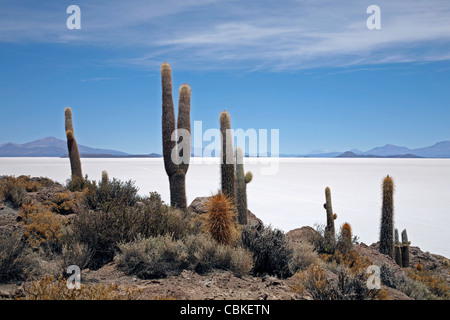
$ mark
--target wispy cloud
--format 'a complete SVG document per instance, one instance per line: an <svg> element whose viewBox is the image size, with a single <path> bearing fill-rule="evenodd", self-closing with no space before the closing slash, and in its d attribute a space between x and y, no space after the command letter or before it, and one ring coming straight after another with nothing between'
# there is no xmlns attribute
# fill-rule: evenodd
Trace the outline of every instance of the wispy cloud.
<svg viewBox="0 0 450 320"><path fill-rule="evenodd" d="M51 2L42 6L33 5L32 10L23 5L26 1L8 1L0 1L0 42L56 42L73 43L98 47L128 49L125 57L111 57L111 62L142 67L157 66L163 61L169 61L180 68L213 69L234 68L280 70L293 70L312 67L361 65L387 63L446 60L450 59L450 3L446 0L430 0L420 3L403 0L390 1L382 0L376 1L382 11L382 30L368 30L366 26L366 8L372 3L364 0L282 1L238 1L232 0L174 1L153 1L135 0L124 2L98 1L79 1L82 9L82 31L70 31L65 28L65 5L65 1Z"/></svg>

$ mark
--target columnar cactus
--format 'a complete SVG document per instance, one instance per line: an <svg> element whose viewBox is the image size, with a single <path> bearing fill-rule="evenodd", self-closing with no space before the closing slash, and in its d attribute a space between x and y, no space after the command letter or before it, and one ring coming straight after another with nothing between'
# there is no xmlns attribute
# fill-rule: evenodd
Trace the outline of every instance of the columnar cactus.
<svg viewBox="0 0 450 320"><path fill-rule="evenodd" d="M76 140L74 135L74 131L72 119L72 111L70 107L66 107L64 112L65 114L65 129L67 141L68 151L70 161L72 178L74 185L78 185L82 183L83 179L80 156Z"/></svg>
<svg viewBox="0 0 450 320"><path fill-rule="evenodd" d="M394 183L392 178L388 174L384 179L382 185L382 212L380 232L380 253L390 256L392 258L394 258L393 246L394 238L393 240L394 234L393 220L394 208Z"/></svg>
<svg viewBox="0 0 450 320"><path fill-rule="evenodd" d="M401 236L402 238L402 263L403 267L409 267L410 263L410 256L409 251L410 241L408 241L408 238L406 229L405 228L402 232Z"/></svg>
<svg viewBox="0 0 450 320"><path fill-rule="evenodd" d="M335 230L334 221L337 217L337 215L333 213L331 198L331 192L329 187L326 187L325 191L326 203L325 202L324 207L326 210L327 220L327 224L325 228L325 238L327 243L333 248L334 248L335 242Z"/></svg>
<svg viewBox="0 0 450 320"><path fill-rule="evenodd" d="M221 181L222 193L230 198L234 202L236 197L235 186L235 164L234 157L233 138L231 130L231 121L230 116L227 111L222 111L219 118L220 122L221 139L222 143L221 154Z"/></svg>
<svg viewBox="0 0 450 320"><path fill-rule="evenodd" d="M102 177L101 181L102 185L106 186L108 183L109 179L108 172L105 170L103 170L102 173Z"/></svg>
<svg viewBox="0 0 450 320"><path fill-rule="evenodd" d="M401 267L403 266L402 261L402 247L399 241L399 237L398 230L399 229L395 228L395 237L394 254L395 262Z"/></svg>
<svg viewBox="0 0 450 320"><path fill-rule="evenodd" d="M244 176L244 158L242 149L238 146L236 149L236 197L238 216L238 221L241 225L245 225L248 223L248 219L247 214L248 214L247 203L247 199L246 186L252 179L252 173L248 172Z"/></svg>
<svg viewBox="0 0 450 320"><path fill-rule="evenodd" d="M173 99L172 94L172 83L171 68L168 63L162 63L161 68L162 94L162 135L164 163L166 172L169 178L170 192L170 200L171 206L182 208L186 208L187 204L185 186L185 177L189 166L191 141L190 136L191 131L190 122L190 99L191 91L190 87L186 84L181 85L179 89L178 119L177 126L179 133L177 139L172 139L175 132L175 116ZM185 133L189 133L189 137L183 136L186 141L183 141L184 147L181 151L177 149L177 143L182 141L180 134L182 129ZM179 161L181 157L184 161Z"/></svg>

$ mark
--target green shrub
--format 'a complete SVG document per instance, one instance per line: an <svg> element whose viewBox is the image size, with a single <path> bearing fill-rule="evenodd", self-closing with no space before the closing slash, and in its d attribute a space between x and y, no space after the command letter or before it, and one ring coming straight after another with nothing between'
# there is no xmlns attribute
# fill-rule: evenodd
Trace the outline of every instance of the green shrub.
<svg viewBox="0 0 450 320"><path fill-rule="evenodd" d="M265 226L263 226L259 229L247 225L242 231L241 237L242 245L253 253L255 261L253 271L253 275L261 275L265 274L274 275L278 277L286 277L291 275L289 268L289 262L292 256L292 250L288 244L284 233L280 230Z"/></svg>

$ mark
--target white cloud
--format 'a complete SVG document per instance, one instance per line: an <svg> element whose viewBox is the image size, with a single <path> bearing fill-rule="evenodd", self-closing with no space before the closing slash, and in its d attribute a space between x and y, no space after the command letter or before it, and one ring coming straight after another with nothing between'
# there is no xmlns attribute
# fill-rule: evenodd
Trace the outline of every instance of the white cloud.
<svg viewBox="0 0 450 320"><path fill-rule="evenodd" d="M112 48L127 48L128 57L111 58L110 62L147 67L159 65L163 61L168 61L180 68L234 68L282 70L326 66L339 66L402 62L448 60L450 44L450 3L446 0L430 0L420 3L403 0L390 1L378 0L377 5L381 7L382 30L368 30L366 26L367 8L372 2L361 0L348 0L248 1L223 0L183 1L154 1L135 0L117 3L102 1L79 3L82 11L82 30L77 33L65 29L65 6L53 4L31 9L24 7L19 8L14 0L0 10L0 42L61 42Z"/></svg>

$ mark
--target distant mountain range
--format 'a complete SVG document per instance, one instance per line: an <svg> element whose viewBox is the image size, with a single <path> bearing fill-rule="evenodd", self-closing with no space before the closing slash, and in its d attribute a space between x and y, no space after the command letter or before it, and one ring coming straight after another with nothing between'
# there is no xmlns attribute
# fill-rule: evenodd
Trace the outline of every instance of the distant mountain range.
<svg viewBox="0 0 450 320"><path fill-rule="evenodd" d="M411 149L403 146L399 146L388 144L384 146L374 148L364 152L357 149L353 149L343 152L334 152L322 151L324 152L317 151L307 154L284 154L279 157L308 157L331 158L335 157L344 158L414 158L450 158L450 141L442 141L430 146L421 148Z"/></svg>
<svg viewBox="0 0 450 320"><path fill-rule="evenodd" d="M22 144L8 143L0 145L0 157L68 157L67 146L67 142L63 140L52 137L47 137L38 140ZM79 144L78 146L79 152L81 157L100 157L104 158L115 157L161 157L157 154L141 155L132 155L119 151L107 149L93 148L85 146Z"/></svg>
<svg viewBox="0 0 450 320"><path fill-rule="evenodd" d="M430 146L421 148L411 149L403 146L399 146L388 144L384 146L374 148L364 152L357 149L353 149L343 152L331 152L318 150L307 154L280 154L280 157L303 157L332 158L336 157L343 158L450 158L450 141L442 141ZM52 137L48 137L42 139L22 144L17 144L12 142L0 145L0 157L67 157L67 141ZM78 145L79 151L81 157L94 157L98 158L102 157L113 158L136 158L161 157L161 155L154 153L142 155L135 155L115 150L88 147L82 145Z"/></svg>

